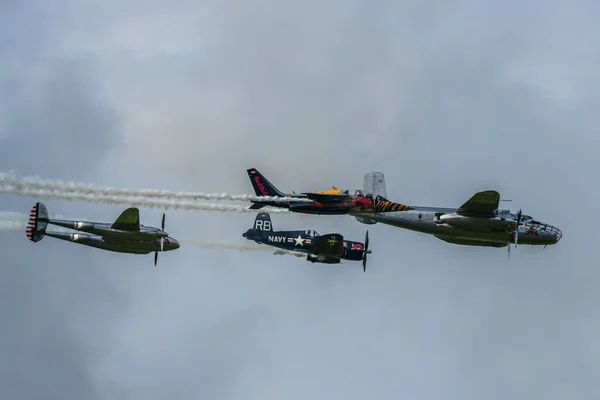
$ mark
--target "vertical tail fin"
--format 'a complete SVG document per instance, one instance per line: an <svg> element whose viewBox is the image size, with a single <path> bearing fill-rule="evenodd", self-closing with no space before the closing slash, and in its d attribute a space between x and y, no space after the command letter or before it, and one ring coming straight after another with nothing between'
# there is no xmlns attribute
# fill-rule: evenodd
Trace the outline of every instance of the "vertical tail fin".
<svg viewBox="0 0 600 400"><path fill-rule="evenodd" d="M380 172L372 172L365 174L364 178L363 187L363 192L373 194L374 199L377 196L387 197L387 193L384 174Z"/></svg>
<svg viewBox="0 0 600 400"><path fill-rule="evenodd" d="M267 179L255 168L252 168L247 170L248 175L257 196L265 196L282 197L286 197L286 194L280 191Z"/></svg>
<svg viewBox="0 0 600 400"><path fill-rule="evenodd" d="M273 226L271 220L270 214L268 213L260 213L256 216L253 228L254 229L262 231L272 232L273 230Z"/></svg>
<svg viewBox="0 0 600 400"><path fill-rule="evenodd" d="M380 172L371 172L364 175L363 186L363 192L366 194L371 194L374 198L378 198L376 196L387 197L387 193L384 174ZM364 224L368 224L370 225L378 223L371 219L357 216L356 220Z"/></svg>
<svg viewBox="0 0 600 400"><path fill-rule="evenodd" d="M44 236L48 223L48 212L46 207L42 202L37 202L31 210L29 219L26 228L26 235L28 239L34 242L39 242Z"/></svg>

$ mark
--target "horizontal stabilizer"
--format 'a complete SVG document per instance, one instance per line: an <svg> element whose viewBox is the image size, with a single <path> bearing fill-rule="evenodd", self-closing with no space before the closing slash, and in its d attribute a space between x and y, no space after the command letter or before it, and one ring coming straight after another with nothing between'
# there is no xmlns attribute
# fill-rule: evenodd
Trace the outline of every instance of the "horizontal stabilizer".
<svg viewBox="0 0 600 400"><path fill-rule="evenodd" d="M254 203L253 205L249 207L249 209L256 210L260 209L267 206L267 204L263 203Z"/></svg>

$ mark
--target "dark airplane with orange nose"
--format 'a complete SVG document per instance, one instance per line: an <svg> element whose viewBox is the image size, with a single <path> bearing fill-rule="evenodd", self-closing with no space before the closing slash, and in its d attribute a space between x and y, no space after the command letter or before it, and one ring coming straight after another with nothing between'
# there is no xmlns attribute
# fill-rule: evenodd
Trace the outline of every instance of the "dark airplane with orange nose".
<svg viewBox="0 0 600 400"><path fill-rule="evenodd" d="M364 194L361 190L357 190L354 194L350 194L348 190L341 190L334 187L333 190L313 192L298 193L283 193L278 189L265 177L256 169L256 168L252 168L247 170L251 183L257 196L272 197L273 201L252 201L253 205L249 209L260 209L266 206L288 209L293 212L308 214L320 214L339 215L348 214L350 210L369 210L373 208L373 200L371 194Z"/></svg>

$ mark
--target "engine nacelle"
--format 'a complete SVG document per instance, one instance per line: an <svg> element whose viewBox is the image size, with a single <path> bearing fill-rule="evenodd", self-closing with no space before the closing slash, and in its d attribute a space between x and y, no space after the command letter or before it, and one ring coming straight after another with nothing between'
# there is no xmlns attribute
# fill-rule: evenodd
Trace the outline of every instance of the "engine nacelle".
<svg viewBox="0 0 600 400"><path fill-rule="evenodd" d="M95 224L91 222L81 221L74 221L73 224L73 228L79 230L94 228Z"/></svg>
<svg viewBox="0 0 600 400"><path fill-rule="evenodd" d="M374 220L362 217L355 217L357 221L358 221L364 224L371 224L369 225L375 224L378 222Z"/></svg>
<svg viewBox="0 0 600 400"><path fill-rule="evenodd" d="M92 236L92 235L85 233L81 233L77 232L79 233L74 233L70 234L70 239L73 241L83 241L90 240Z"/></svg>
<svg viewBox="0 0 600 400"><path fill-rule="evenodd" d="M515 220L506 220L502 218L486 218L466 216L453 213L451 214L444 214L439 217L439 221L458 228L470 228L475 229L479 228L486 229L493 229L497 230L504 229L514 229L516 222Z"/></svg>

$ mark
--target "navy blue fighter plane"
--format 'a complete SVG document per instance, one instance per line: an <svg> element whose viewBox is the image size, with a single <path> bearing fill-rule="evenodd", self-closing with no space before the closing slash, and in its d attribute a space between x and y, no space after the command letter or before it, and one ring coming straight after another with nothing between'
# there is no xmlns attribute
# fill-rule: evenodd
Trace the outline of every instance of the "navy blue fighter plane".
<svg viewBox="0 0 600 400"><path fill-rule="evenodd" d="M320 235L313 230L304 230L274 231L269 213L259 213L256 217L253 228L247 230L242 236L248 240L252 240L260 244L266 244L284 250L307 253L307 261L331 264L338 264L343 260L362 261L363 267L363 271L366 272L367 254L372 253L369 249L369 239L367 231L364 243L346 240L341 234L333 233L324 235Z"/></svg>

